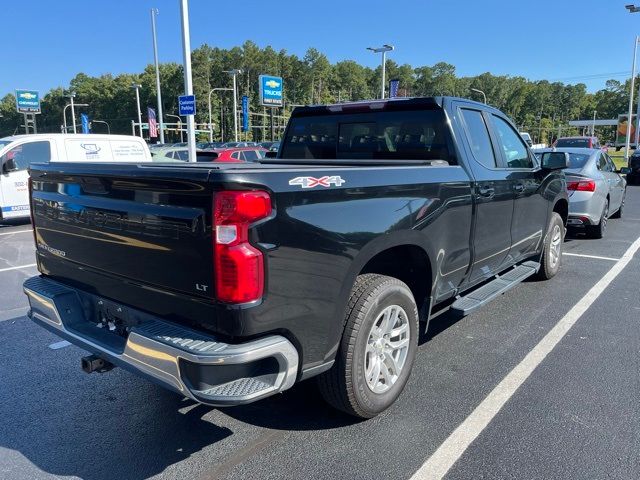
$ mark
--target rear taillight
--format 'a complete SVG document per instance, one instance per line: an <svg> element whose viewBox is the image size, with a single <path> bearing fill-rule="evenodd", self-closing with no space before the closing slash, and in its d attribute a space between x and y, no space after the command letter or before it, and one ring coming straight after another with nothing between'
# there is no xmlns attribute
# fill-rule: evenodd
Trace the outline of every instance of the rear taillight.
<svg viewBox="0 0 640 480"><path fill-rule="evenodd" d="M33 192L33 182L30 176L28 182L28 189L30 208L30 217L32 229L33 233L34 243L37 246L36 228L34 218Z"/></svg>
<svg viewBox="0 0 640 480"><path fill-rule="evenodd" d="M584 180L568 181L567 184L567 190L572 191L586 191L591 192L595 191L596 185L594 179L582 179Z"/></svg>
<svg viewBox="0 0 640 480"><path fill-rule="evenodd" d="M249 228L251 224L269 216L272 211L270 195L263 191L223 191L215 194L214 201L214 226L216 293L216 298L222 302L231 303L244 303L257 300L264 294L264 264L262 252L251 245L248 239Z"/></svg>

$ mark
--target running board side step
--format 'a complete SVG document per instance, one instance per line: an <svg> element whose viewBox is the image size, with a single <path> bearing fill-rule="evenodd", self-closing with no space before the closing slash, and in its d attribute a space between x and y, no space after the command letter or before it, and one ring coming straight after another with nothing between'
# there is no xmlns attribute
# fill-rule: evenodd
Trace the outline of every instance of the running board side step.
<svg viewBox="0 0 640 480"><path fill-rule="evenodd" d="M463 315L467 315L478 308L488 303L492 300L509 290L527 278L537 273L540 267L539 263L532 261L528 261L519 265L503 274L498 276L493 280L488 283L464 296L460 297L452 304L451 309Z"/></svg>

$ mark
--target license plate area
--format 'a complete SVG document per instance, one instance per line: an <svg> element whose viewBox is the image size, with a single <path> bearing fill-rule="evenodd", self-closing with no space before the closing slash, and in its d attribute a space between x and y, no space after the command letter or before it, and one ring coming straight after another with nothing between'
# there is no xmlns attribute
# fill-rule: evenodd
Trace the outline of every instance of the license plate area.
<svg viewBox="0 0 640 480"><path fill-rule="evenodd" d="M106 299L97 299L95 303L95 326L104 331L123 338L127 338L132 327L138 324L131 312L127 307Z"/></svg>

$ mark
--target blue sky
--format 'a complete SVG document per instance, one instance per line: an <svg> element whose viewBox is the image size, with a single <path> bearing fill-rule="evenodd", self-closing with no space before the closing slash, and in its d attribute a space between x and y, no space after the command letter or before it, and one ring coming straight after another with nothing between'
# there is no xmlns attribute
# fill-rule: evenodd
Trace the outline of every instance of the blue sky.
<svg viewBox="0 0 640 480"><path fill-rule="evenodd" d="M640 33L640 13L630 15L623 7L631 0L519 0L416 0L392 1L326 0L319 2L285 0L232 2L216 0L190 0L191 33L192 49L202 44L229 48L249 40L300 55L309 47L317 47L333 62L349 58L370 66L378 65L379 57L364 48L390 42L397 48L389 57L398 62L420 66L445 61L456 66L458 75L473 75L485 72L586 84L591 92L603 87L607 78L623 79L630 72L634 36ZM91 75L141 71L152 59L149 9L159 7L158 34L160 61L182 61L178 0L29 0L2 0L2 41L5 47L0 50L0 97L18 88L34 88L44 92L52 87L64 85L79 71Z"/></svg>

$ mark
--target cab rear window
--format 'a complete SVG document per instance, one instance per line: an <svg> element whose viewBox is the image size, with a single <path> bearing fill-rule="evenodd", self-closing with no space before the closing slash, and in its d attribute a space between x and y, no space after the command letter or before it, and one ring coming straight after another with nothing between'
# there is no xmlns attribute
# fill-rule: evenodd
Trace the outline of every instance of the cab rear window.
<svg viewBox="0 0 640 480"><path fill-rule="evenodd" d="M407 160L443 160L452 164L456 163L452 141L444 113L439 109L414 111L401 111L333 114L295 118L291 119L281 150L281 158L288 159L374 159Z"/></svg>

